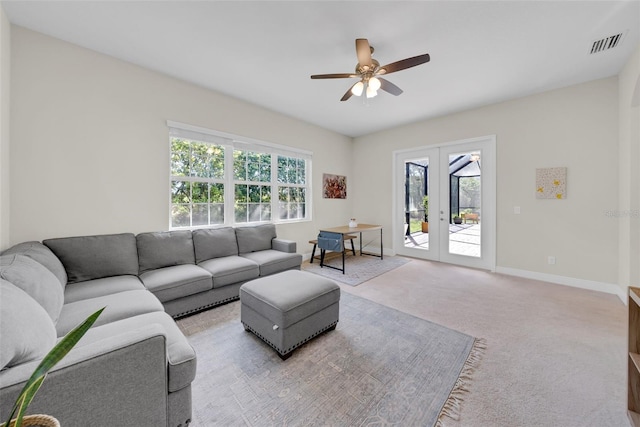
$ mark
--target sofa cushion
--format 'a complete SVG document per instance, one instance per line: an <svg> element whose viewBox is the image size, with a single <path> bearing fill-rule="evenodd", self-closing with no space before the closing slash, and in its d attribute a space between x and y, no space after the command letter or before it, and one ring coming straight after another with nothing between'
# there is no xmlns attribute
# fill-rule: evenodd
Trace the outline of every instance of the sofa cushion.
<svg viewBox="0 0 640 427"><path fill-rule="evenodd" d="M63 289L67 282L67 275L64 267L61 262L50 249L41 243L36 241L31 241L18 244L8 249L2 253L3 255L20 254L30 257L44 266L48 269L55 275L62 285Z"/></svg>
<svg viewBox="0 0 640 427"><path fill-rule="evenodd" d="M263 250L265 251L254 252L240 255L258 264L260 269L260 276L267 276L276 273L292 269L298 269L299 271L302 261L302 255L294 253L287 253L274 250Z"/></svg>
<svg viewBox="0 0 640 427"><path fill-rule="evenodd" d="M0 256L0 278L8 281L24 291L43 307L54 323L58 320L64 301L63 291L58 280L53 273L41 264L25 255L13 254Z"/></svg>
<svg viewBox="0 0 640 427"><path fill-rule="evenodd" d="M207 270L213 276L213 288L218 288L236 283L254 279L259 277L259 266L254 262L248 259L238 256L227 257L212 259L204 261L197 265Z"/></svg>
<svg viewBox="0 0 640 427"><path fill-rule="evenodd" d="M128 332L150 324L160 324L165 331L168 366L169 392L177 391L189 385L195 377L196 371L196 354L185 336L180 330L174 320L165 312L153 312L132 317L97 327L92 327L78 344L78 347L91 344L100 340Z"/></svg>
<svg viewBox="0 0 640 427"><path fill-rule="evenodd" d="M140 277L145 287L155 295L161 302L170 301L185 296L213 289L211 274L204 269L194 265L186 264L148 271L141 274Z"/></svg>
<svg viewBox="0 0 640 427"><path fill-rule="evenodd" d="M31 297L27 293L5 280L0 279L0 334L2 341L0 348L0 369L17 365L43 357L56 344L56 332L54 324L47 312Z"/></svg>
<svg viewBox="0 0 640 427"><path fill-rule="evenodd" d="M238 255L238 248L235 230L231 227L225 227L214 229L199 229L193 231L193 240L195 252L195 257L196 263L211 259L234 255Z"/></svg>
<svg viewBox="0 0 640 427"><path fill-rule="evenodd" d="M106 307L93 325L98 326L128 318L134 316L147 313L159 311L164 311L163 306L157 298L147 290L136 290L117 293L70 303L64 305L59 319L56 325L56 329L58 336L63 336L83 321L90 315L102 307Z"/></svg>
<svg viewBox="0 0 640 427"><path fill-rule="evenodd" d="M237 238L238 250L240 254L270 249L272 249L272 239L277 237L275 226L274 224L264 224L264 225L244 227L239 227L235 229Z"/></svg>
<svg viewBox="0 0 640 427"><path fill-rule="evenodd" d="M49 239L42 241L60 260L64 266L67 274L69 283L73 283L106 277L122 275L138 275L138 260L135 236L130 233L101 235Z"/></svg>
<svg viewBox="0 0 640 427"><path fill-rule="evenodd" d="M136 237L137 241L140 273L151 270L166 267L185 264L195 264L195 260L194 249L191 231L182 230L181 231L140 233Z"/></svg>
<svg viewBox="0 0 640 427"><path fill-rule="evenodd" d="M74 302L132 290L145 290L144 285L137 276L126 275L95 279L90 281L68 284L65 290L64 297L65 304Z"/></svg>

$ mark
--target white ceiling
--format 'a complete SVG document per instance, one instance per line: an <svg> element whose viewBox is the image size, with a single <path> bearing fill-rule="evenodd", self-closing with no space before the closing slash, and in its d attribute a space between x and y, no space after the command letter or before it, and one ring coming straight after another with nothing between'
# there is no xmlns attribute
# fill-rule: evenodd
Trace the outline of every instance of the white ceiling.
<svg viewBox="0 0 640 427"><path fill-rule="evenodd" d="M12 23L86 47L353 137L408 123L618 74L640 41L640 1L410 1L252 1L111 1L2 1L3 8ZM387 79L403 89L404 93L398 97L382 92L365 106L362 99L354 97L345 102L338 101L356 79L310 80L310 74L351 73L356 65L355 38L367 38L375 50L374 58L384 64L425 53L430 53L432 62L389 75ZM624 31L628 33L616 49L593 55L588 55L593 41Z"/></svg>

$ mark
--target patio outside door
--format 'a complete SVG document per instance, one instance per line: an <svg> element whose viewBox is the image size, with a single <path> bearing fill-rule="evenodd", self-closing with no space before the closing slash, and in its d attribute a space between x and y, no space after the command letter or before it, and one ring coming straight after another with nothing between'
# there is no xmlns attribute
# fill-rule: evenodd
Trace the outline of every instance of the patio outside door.
<svg viewBox="0 0 640 427"><path fill-rule="evenodd" d="M393 231L394 249L396 254L492 270L495 268L495 137L491 136L430 147L394 152L394 224Z"/></svg>

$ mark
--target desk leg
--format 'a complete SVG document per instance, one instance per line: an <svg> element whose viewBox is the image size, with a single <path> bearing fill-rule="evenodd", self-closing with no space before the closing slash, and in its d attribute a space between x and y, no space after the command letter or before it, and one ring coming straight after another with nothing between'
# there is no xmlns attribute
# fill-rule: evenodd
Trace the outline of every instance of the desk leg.
<svg viewBox="0 0 640 427"><path fill-rule="evenodd" d="M362 232L359 233L359 238L360 252L360 256L362 256Z"/></svg>
<svg viewBox="0 0 640 427"><path fill-rule="evenodd" d="M381 249L380 256L381 260L383 260L383 242L382 237L383 239L382 231L382 227L380 230L380 245Z"/></svg>

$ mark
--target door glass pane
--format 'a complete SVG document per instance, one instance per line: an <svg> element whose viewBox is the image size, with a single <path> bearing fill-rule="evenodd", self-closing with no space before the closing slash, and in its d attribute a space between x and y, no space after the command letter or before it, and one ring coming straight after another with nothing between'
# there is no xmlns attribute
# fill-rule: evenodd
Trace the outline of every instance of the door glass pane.
<svg viewBox="0 0 640 427"><path fill-rule="evenodd" d="M408 160L404 162L405 182L404 213L404 247L429 250L428 220L429 158L421 158Z"/></svg>
<svg viewBox="0 0 640 427"><path fill-rule="evenodd" d="M482 168L481 153L477 151L449 154L449 206L450 210L449 227L449 253L473 257L481 257L481 192Z"/></svg>

